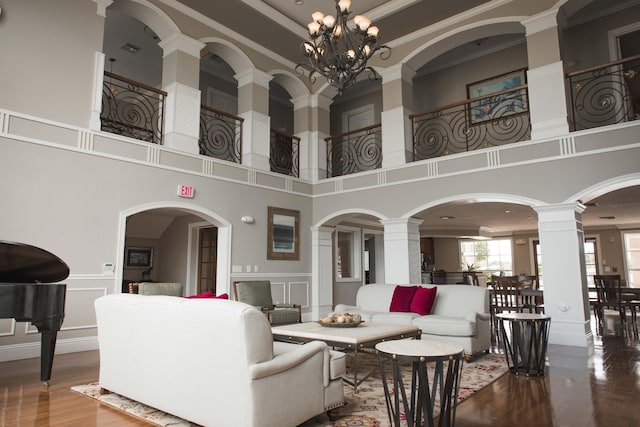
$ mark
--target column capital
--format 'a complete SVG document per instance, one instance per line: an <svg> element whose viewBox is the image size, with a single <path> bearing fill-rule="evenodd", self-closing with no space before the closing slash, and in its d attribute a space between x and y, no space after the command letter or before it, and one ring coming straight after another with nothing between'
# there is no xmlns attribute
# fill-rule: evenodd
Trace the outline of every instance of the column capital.
<svg viewBox="0 0 640 427"><path fill-rule="evenodd" d="M99 16L106 17L106 10L113 2L113 0L93 0L97 5L97 13Z"/></svg>
<svg viewBox="0 0 640 427"><path fill-rule="evenodd" d="M256 69L248 69L248 70L238 73L234 75L238 83L238 88L246 85L252 83L265 88L269 90L269 83L273 78L273 76L260 70Z"/></svg>
<svg viewBox="0 0 640 427"><path fill-rule="evenodd" d="M414 70L406 64L402 63L399 63L386 68L381 69L376 71L380 74L382 78L383 84L395 80L402 79L408 83L412 83L412 79L416 74L416 70Z"/></svg>
<svg viewBox="0 0 640 427"><path fill-rule="evenodd" d="M532 207L538 215L539 222L548 222L570 220L575 220L575 214L579 215L583 213L586 207L579 202L575 202L571 203L566 203Z"/></svg>
<svg viewBox="0 0 640 427"><path fill-rule="evenodd" d="M172 34L168 37L160 41L158 44L163 50L163 56L166 56L177 51L186 53L196 58L200 59L200 52L205 46L205 44L199 41L185 35L175 33L177 34Z"/></svg>
<svg viewBox="0 0 640 427"><path fill-rule="evenodd" d="M309 96L310 100L310 106L314 108L320 108L328 111L330 110L330 106L333 101L333 99L321 94L317 93Z"/></svg>
<svg viewBox="0 0 640 427"><path fill-rule="evenodd" d="M526 36L527 36L550 29L558 26L557 21L558 8L553 8L541 13L533 16L523 20L520 22L525 26Z"/></svg>

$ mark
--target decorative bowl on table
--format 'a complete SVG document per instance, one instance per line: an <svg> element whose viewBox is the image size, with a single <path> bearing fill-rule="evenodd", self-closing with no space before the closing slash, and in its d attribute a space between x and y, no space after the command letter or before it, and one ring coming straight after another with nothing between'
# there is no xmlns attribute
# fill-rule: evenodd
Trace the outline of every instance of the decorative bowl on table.
<svg viewBox="0 0 640 427"><path fill-rule="evenodd" d="M341 313L335 313L330 316L325 318L321 318L317 323L324 327L345 328L356 327L362 323L365 323L361 320L361 316L359 314Z"/></svg>

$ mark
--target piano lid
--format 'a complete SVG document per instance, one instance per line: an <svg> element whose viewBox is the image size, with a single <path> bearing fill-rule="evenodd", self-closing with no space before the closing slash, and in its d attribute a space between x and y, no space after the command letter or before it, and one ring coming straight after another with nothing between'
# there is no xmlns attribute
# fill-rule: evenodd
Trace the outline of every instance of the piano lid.
<svg viewBox="0 0 640 427"><path fill-rule="evenodd" d="M0 240L0 282L15 283L51 283L61 281L67 278L69 274L69 269L65 262L51 253L43 249L33 246L25 244Z"/></svg>

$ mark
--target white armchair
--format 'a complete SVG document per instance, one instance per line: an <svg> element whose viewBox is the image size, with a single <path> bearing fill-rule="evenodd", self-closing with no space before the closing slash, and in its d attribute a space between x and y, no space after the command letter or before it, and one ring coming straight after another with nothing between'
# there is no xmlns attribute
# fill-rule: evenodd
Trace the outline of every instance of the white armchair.
<svg viewBox="0 0 640 427"><path fill-rule="evenodd" d="M103 389L117 393L201 425L239 427L251 426L272 427L296 426L329 409L343 404L342 376L345 370L344 354L330 350L324 342L313 342L302 345L274 342L268 320L259 310L250 305L234 301L214 299L187 299L164 296L151 298L129 294L115 294L98 298L95 303L100 351L100 385Z"/></svg>

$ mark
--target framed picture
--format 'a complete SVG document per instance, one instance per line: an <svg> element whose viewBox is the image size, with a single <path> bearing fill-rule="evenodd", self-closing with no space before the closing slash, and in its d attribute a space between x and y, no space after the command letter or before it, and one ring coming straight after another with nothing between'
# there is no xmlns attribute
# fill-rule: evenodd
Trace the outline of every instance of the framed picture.
<svg viewBox="0 0 640 427"><path fill-rule="evenodd" d="M153 255L153 248L137 247L127 247L125 250L125 268L136 268L147 269L152 267Z"/></svg>
<svg viewBox="0 0 640 427"><path fill-rule="evenodd" d="M299 260L299 219L300 215L299 211L273 207L268 207L268 238L267 259L272 260Z"/></svg>
<svg viewBox="0 0 640 427"><path fill-rule="evenodd" d="M528 111L528 102L527 102L524 89L513 91L507 90L526 84L526 69L522 68L511 72L473 83L467 85L467 95L470 100L481 98L470 103L470 124L475 124L490 120L502 118L507 115L522 113Z"/></svg>

